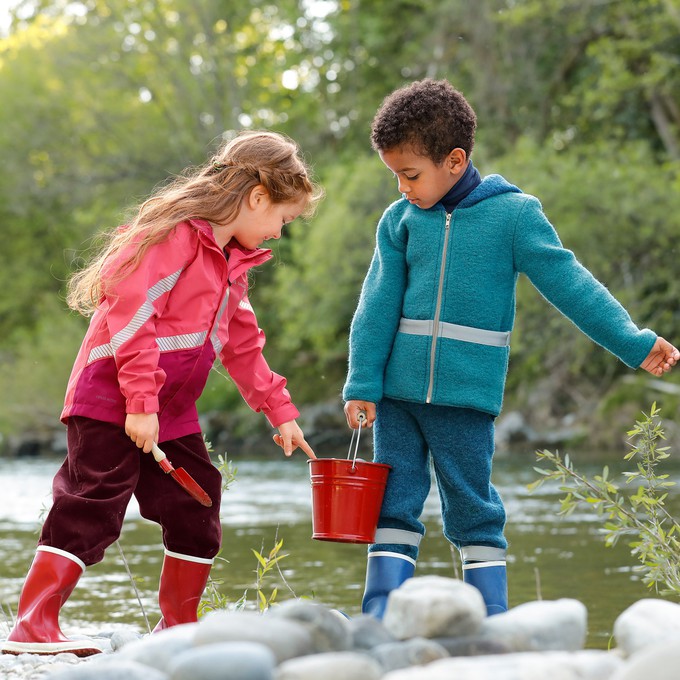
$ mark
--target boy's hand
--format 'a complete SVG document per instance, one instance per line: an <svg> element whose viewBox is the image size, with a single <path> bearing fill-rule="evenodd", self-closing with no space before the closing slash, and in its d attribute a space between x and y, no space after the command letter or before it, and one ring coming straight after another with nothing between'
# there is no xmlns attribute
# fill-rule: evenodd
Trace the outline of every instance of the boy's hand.
<svg viewBox="0 0 680 680"><path fill-rule="evenodd" d="M153 443L158 440L159 427L159 423L157 414L147 414L139 413L137 414L127 414L125 424L125 431L134 443L146 453L150 453Z"/></svg>
<svg viewBox="0 0 680 680"><path fill-rule="evenodd" d="M302 431L295 420L278 425L279 434L273 436L274 442L282 448L286 456L290 456L298 447L303 450L310 459L316 459L314 452L305 439Z"/></svg>
<svg viewBox="0 0 680 680"><path fill-rule="evenodd" d="M371 428L376 416L376 407L375 403L361 400L352 400L345 403L344 410L349 428L356 429L360 426L359 414L362 413L366 416L362 426Z"/></svg>
<svg viewBox="0 0 680 680"><path fill-rule="evenodd" d="M669 372L672 368L680 359L680 351L662 337L658 337L649 354L640 366L654 376L661 376L665 373Z"/></svg>

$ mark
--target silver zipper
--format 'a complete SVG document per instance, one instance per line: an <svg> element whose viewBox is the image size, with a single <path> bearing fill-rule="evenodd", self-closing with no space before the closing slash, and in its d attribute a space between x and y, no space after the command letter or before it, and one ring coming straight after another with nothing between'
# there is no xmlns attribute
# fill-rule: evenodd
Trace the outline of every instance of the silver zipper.
<svg viewBox="0 0 680 680"><path fill-rule="evenodd" d="M431 403L433 391L436 353L443 289L449 236L452 213L446 213L445 233L443 251L441 261L437 299L432 331L432 337L430 367L429 384L426 399L426 403Z"/></svg>

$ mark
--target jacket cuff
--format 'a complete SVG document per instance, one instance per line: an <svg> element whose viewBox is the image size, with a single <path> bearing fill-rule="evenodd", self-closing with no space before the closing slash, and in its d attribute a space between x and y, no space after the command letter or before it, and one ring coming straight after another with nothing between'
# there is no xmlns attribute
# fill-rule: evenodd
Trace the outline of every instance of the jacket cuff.
<svg viewBox="0 0 680 680"><path fill-rule="evenodd" d="M656 333L649 329L642 329L640 340L627 356L620 357L623 362L630 367L636 369L640 367L647 357L652 349L658 337Z"/></svg>
<svg viewBox="0 0 680 680"><path fill-rule="evenodd" d="M159 412L159 402L158 397L149 397L147 398L131 398L126 400L126 414L136 414L140 413L147 414L154 414Z"/></svg>
<svg viewBox="0 0 680 680"><path fill-rule="evenodd" d="M353 401L365 401L377 404L384 396L381 388L369 385L353 384L347 383L344 388L342 394L342 398L344 402Z"/></svg>
<svg viewBox="0 0 680 680"><path fill-rule="evenodd" d="M300 414L297 408L291 403L285 405L270 411L266 411L265 415L272 427L277 427L282 424L297 419Z"/></svg>

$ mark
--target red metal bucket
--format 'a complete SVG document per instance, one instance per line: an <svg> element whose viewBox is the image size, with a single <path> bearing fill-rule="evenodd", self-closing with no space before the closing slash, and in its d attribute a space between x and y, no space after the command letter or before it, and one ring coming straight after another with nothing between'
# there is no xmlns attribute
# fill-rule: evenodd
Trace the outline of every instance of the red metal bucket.
<svg viewBox="0 0 680 680"><path fill-rule="evenodd" d="M309 460L312 494L313 539L349 543L373 543L387 479L391 466L384 464L356 460L356 447L354 460L333 458Z"/></svg>
<svg viewBox="0 0 680 680"><path fill-rule="evenodd" d="M390 466L384 464L330 458L326 459L309 460L312 490L313 530L312 539L352 543L373 543Z"/></svg>

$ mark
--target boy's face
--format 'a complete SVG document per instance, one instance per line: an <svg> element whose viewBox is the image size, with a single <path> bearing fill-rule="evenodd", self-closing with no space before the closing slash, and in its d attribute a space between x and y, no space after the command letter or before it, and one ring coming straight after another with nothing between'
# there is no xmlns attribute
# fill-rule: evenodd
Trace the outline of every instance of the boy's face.
<svg viewBox="0 0 680 680"><path fill-rule="evenodd" d="M430 159L414 152L411 147L396 147L389 150L379 151L379 155L384 164L389 168L398 180L398 190L408 201L422 209L426 209L435 205L454 185L462 177L468 164L465 152L459 148L454 149L444 160L442 164L438 166Z"/></svg>

